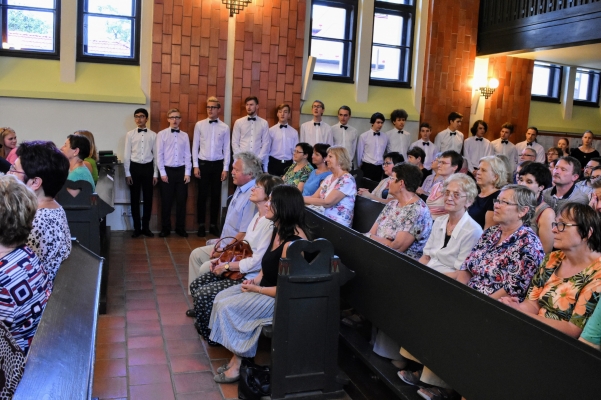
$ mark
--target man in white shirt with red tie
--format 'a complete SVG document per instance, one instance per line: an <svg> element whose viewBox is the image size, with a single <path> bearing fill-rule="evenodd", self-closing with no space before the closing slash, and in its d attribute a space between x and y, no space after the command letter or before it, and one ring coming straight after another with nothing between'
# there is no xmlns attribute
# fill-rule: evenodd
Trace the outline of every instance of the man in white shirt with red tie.
<svg viewBox="0 0 601 400"><path fill-rule="evenodd" d="M294 150L299 140L298 131L288 124L291 114L291 110L289 104L282 104L277 107L278 122L269 129L269 136L270 144L268 154L268 173L275 176L283 176L288 167L292 166Z"/></svg>
<svg viewBox="0 0 601 400"><path fill-rule="evenodd" d="M513 174L517 167L518 161L518 152L516 146L511 142L509 140L510 135L513 133L514 127L510 122L507 122L502 125L500 133L500 138L495 140L491 142L495 155L503 155L507 157L512 167L512 171L509 171Z"/></svg>
<svg viewBox="0 0 601 400"><path fill-rule="evenodd" d="M546 163L546 157L545 150L542 145L541 145L536 142L536 138L538 134L538 128L531 126L533 127L528 127L526 134L526 140L522 142L516 144L516 147L519 154L526 147L530 147L534 149L537 154L536 158L536 162L542 163Z"/></svg>
<svg viewBox="0 0 601 400"><path fill-rule="evenodd" d="M332 126L332 132L334 145L340 145L346 148L353 164L354 165L358 164L355 159L356 154L356 150L359 134L356 129L348 124L349 120L351 117L351 108L343 104L338 111L338 116L339 122Z"/></svg>
<svg viewBox="0 0 601 400"><path fill-rule="evenodd" d="M372 129L360 135L357 148L357 159L359 166L364 173L364 177L372 180L378 182L382 179L383 169L383 156L388 144L388 136L380 131L385 121L384 115L376 111L369 120L372 125Z"/></svg>
<svg viewBox="0 0 601 400"><path fill-rule="evenodd" d="M266 173L267 169L267 160L269 148L269 129L268 122L257 115L259 101L256 96L248 96L244 102L247 114L248 115L235 121L232 131L231 143L233 155L244 151L253 153L263 160L263 168Z"/></svg>
<svg viewBox="0 0 601 400"><path fill-rule="evenodd" d="M425 169L431 170L434 157L439 151L438 147L434 143L430 141L431 127L429 123L425 122L420 124L419 133L421 138L410 145L410 148L416 147L420 147L425 153L425 160L422 160Z"/></svg>
<svg viewBox="0 0 601 400"><path fill-rule="evenodd" d="M410 147L411 140L410 133L403 130L409 114L403 109L396 109L391 114L391 121L394 127L394 128L386 132L389 142L385 153L397 152L403 156L403 160L407 162L407 152Z"/></svg>
<svg viewBox="0 0 601 400"><path fill-rule="evenodd" d="M157 184L158 179L158 175L155 156L156 152L156 133L147 128L148 112L145 108L140 108L134 111L134 118L137 128L130 131L126 134L124 157L124 167L126 182L130 186L131 209L134 225L134 232L131 236L135 238L143 235L149 237L155 237L149 228L149 223L151 215L153 200L153 186ZM144 204L142 222L140 219L140 190L142 190Z"/></svg>
<svg viewBox="0 0 601 400"><path fill-rule="evenodd" d="M313 119L302 124L300 128L300 138L299 142L305 142L312 146L313 146L317 143L326 143L332 145L334 144L331 127L329 125L322 121L322 117L325 110L325 106L323 102L319 100L315 100L312 105L312 109Z"/></svg>
<svg viewBox="0 0 601 400"><path fill-rule="evenodd" d="M227 179L228 175L230 159L230 128L218 118L221 107L219 100L215 97L208 97L207 102L207 112L208 118L197 122L194 129L192 152L192 160L194 167L194 176L199 179L197 205L197 215L199 226L197 234L200 238L206 236L205 222L207 200L210 194L210 233L219 237L219 232L217 228L219 211L221 204L221 190L222 182Z"/></svg>
<svg viewBox="0 0 601 400"><path fill-rule="evenodd" d="M186 203L188 192L188 185L190 181L191 165L190 143L188 134L180 130L181 116L179 110L174 108L168 111L167 115L170 126L158 133L156 141L157 155L157 164L161 178L161 217L162 229L158 236L165 237L170 235L171 227L171 209L174 197L176 198L176 233L183 237L187 237L185 226Z"/></svg>
<svg viewBox="0 0 601 400"><path fill-rule="evenodd" d="M484 137L488 128L488 124L482 120L477 120L470 130L473 136L465 140L464 145L464 157L467 161L468 165L468 170L474 177L479 164L480 159L486 156L494 155L494 150L489 140Z"/></svg>
<svg viewBox="0 0 601 400"><path fill-rule="evenodd" d="M461 128L463 116L457 112L451 112L448 117L448 121L449 125L448 128L438 133L435 138L435 143L441 152L452 150L460 154L463 146L464 134L458 130Z"/></svg>

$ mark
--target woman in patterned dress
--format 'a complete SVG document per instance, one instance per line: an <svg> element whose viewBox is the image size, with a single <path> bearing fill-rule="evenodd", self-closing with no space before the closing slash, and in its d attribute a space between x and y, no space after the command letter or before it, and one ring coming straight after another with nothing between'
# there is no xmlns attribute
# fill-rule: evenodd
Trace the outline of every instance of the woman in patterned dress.
<svg viewBox="0 0 601 400"><path fill-rule="evenodd" d="M302 192L305 184L314 168L309 162L312 157L313 149L308 143L298 143L293 154L293 159L294 163L288 168L282 178L285 184L291 185L297 187Z"/></svg>

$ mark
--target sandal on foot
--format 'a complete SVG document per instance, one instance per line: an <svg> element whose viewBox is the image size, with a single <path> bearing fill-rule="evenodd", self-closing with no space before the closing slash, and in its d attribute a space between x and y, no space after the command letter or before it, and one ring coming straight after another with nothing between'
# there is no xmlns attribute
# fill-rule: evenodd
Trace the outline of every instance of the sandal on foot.
<svg viewBox="0 0 601 400"><path fill-rule="evenodd" d="M410 385L417 386L419 386L421 382L420 381L422 371L415 371L415 372L407 370L402 370L397 373L397 374L402 381Z"/></svg>
<svg viewBox="0 0 601 400"><path fill-rule="evenodd" d="M214 381L217 383L225 384L226 383L233 383L238 381L240 377L239 375L238 375L234 377L227 377L223 372L214 376Z"/></svg>
<svg viewBox="0 0 601 400"><path fill-rule="evenodd" d="M448 391L445 389L433 386L434 387L422 388L417 392L419 396L427 400L447 400L455 398L452 391Z"/></svg>
<svg viewBox="0 0 601 400"><path fill-rule="evenodd" d="M220 367L215 371L219 374L220 374L226 371L230 368L229 364L224 364L224 365Z"/></svg>

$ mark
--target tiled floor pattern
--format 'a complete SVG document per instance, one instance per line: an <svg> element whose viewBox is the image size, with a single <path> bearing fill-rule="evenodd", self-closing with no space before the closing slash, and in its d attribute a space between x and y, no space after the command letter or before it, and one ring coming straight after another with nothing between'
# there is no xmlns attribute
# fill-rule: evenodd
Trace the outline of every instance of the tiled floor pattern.
<svg viewBox="0 0 601 400"><path fill-rule="evenodd" d="M185 312L191 304L191 297L187 295L188 259L192 249L204 245L205 240L195 237L183 238L173 235L168 238L131 238L129 232L113 232L111 239L111 247L107 314L99 317L93 395L101 399L161 400L186 399L220 400L237 398L237 384L219 385L213 381L214 370L232 355L222 347L209 347L196 332L192 319L185 316ZM258 354L256 361L261 363L268 359L268 351L264 350Z"/></svg>

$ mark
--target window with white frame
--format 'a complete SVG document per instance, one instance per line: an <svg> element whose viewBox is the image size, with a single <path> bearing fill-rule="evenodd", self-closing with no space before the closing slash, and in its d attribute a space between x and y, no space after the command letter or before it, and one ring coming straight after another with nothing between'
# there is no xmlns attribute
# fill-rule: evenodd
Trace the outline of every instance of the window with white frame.
<svg viewBox="0 0 601 400"><path fill-rule="evenodd" d="M0 23L2 30L2 45L0 53L4 55L43 58L59 58L59 30L60 0L0 0Z"/></svg>
<svg viewBox="0 0 601 400"><path fill-rule="evenodd" d="M79 0L78 14L78 42L77 57L78 61L127 64L139 65L140 26L141 0Z"/></svg>
<svg viewBox="0 0 601 400"><path fill-rule="evenodd" d="M574 89L574 104L578 105L599 106L600 73L599 71L582 68L577 68Z"/></svg>
<svg viewBox="0 0 601 400"><path fill-rule="evenodd" d="M544 62L535 61L534 65L533 76L531 91L531 100L553 102L560 102L561 87L563 68L562 66Z"/></svg>

